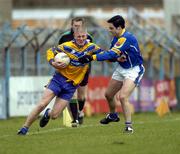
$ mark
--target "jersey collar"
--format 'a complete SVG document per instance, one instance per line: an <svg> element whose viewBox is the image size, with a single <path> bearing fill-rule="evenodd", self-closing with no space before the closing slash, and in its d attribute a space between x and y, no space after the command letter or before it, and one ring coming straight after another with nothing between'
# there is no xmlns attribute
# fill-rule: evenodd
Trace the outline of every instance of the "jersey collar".
<svg viewBox="0 0 180 154"><path fill-rule="evenodd" d="M123 29L122 30L120 34L121 37L125 32L126 31L125 28Z"/></svg>
<svg viewBox="0 0 180 154"><path fill-rule="evenodd" d="M72 42L79 48L81 48L85 46L88 42L88 40L86 38L85 44L82 46L80 46L77 44L75 39L73 39Z"/></svg>

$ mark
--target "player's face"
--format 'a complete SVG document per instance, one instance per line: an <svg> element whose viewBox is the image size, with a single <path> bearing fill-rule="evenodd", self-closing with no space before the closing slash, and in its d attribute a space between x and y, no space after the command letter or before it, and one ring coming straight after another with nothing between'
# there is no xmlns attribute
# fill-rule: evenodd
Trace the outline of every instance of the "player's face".
<svg viewBox="0 0 180 154"><path fill-rule="evenodd" d="M87 38L87 33L85 32L76 32L74 33L74 37L76 41L76 43L80 46L84 46Z"/></svg>
<svg viewBox="0 0 180 154"><path fill-rule="evenodd" d="M119 32L119 28L113 27L115 26L111 23L109 23L108 28L110 33L114 36L118 36Z"/></svg>
<svg viewBox="0 0 180 154"><path fill-rule="evenodd" d="M82 26L82 21L74 21L72 25L73 32L74 31L76 31L74 30Z"/></svg>

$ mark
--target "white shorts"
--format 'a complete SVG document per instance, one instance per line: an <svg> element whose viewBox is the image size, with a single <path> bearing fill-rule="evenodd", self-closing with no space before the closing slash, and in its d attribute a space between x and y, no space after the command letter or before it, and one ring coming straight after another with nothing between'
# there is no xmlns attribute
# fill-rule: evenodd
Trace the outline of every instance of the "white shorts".
<svg viewBox="0 0 180 154"><path fill-rule="evenodd" d="M124 81L125 79L129 79L133 81L135 81L133 82L137 85L139 85L140 82L142 78L145 71L145 69L143 65L139 65L128 69L125 69L119 65L118 65L112 76L112 80L113 79L120 81Z"/></svg>

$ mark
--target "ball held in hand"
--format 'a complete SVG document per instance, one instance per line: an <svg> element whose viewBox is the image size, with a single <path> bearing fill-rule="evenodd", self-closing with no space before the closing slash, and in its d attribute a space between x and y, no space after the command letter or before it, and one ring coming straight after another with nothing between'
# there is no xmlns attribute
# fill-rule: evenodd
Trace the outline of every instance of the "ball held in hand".
<svg viewBox="0 0 180 154"><path fill-rule="evenodd" d="M62 62L68 65L70 63L70 59L68 55L66 53L62 52L59 53L55 55L57 56L54 57L54 61L57 62Z"/></svg>

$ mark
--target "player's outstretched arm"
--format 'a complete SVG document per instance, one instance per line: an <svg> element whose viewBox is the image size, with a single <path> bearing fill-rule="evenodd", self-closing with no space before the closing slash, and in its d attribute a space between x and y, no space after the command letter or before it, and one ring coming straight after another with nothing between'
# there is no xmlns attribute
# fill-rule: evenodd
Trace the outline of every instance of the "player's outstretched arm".
<svg viewBox="0 0 180 154"><path fill-rule="evenodd" d="M79 62L84 63L82 64L87 63L88 63L92 61L93 60L99 61L112 60L119 58L120 54L110 50L111 51L105 51L98 54L95 54L91 56L89 55L85 55L79 58Z"/></svg>

